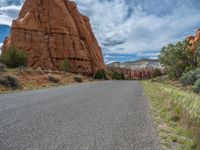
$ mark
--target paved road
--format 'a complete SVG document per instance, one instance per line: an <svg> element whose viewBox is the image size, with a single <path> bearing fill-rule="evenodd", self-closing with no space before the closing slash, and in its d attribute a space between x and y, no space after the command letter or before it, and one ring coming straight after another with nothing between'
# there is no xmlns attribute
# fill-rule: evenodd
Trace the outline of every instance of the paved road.
<svg viewBox="0 0 200 150"><path fill-rule="evenodd" d="M151 119L148 107L148 103L143 94L143 90L139 82L129 81L104 81L102 82L90 83L66 87L62 87L17 93L13 94L0 95L0 150L160 150L158 143L157 136L155 132L153 123Z"/></svg>

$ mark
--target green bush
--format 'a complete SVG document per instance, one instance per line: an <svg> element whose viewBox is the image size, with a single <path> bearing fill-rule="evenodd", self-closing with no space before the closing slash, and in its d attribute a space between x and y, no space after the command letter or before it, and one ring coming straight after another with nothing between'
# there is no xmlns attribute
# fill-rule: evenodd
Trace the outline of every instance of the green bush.
<svg viewBox="0 0 200 150"><path fill-rule="evenodd" d="M71 68L69 60L68 60L66 57L60 66L60 70L65 72L69 72Z"/></svg>
<svg viewBox="0 0 200 150"><path fill-rule="evenodd" d="M198 68L199 66L200 68L200 41L196 42L195 43L193 51L191 48L191 44L187 42L189 41L188 40L184 40L175 44L168 44L167 46L163 47L161 51L161 55L159 57L160 63L165 67L170 78L177 79L179 79L184 73Z"/></svg>
<svg viewBox="0 0 200 150"><path fill-rule="evenodd" d="M170 44L167 46L162 48L160 57L159 58L160 62L166 67L167 71L168 74L170 78L180 78L185 71L187 70L187 71L191 68L197 68L196 58L194 56L189 48L189 44L186 39L185 41L181 42L179 42L176 44Z"/></svg>
<svg viewBox="0 0 200 150"><path fill-rule="evenodd" d="M94 78L94 79L101 80L107 80L107 76L105 70L101 69L103 70L98 70L95 75Z"/></svg>
<svg viewBox="0 0 200 150"><path fill-rule="evenodd" d="M200 79L198 79L195 83L195 85L193 87L193 92L198 93L200 93Z"/></svg>
<svg viewBox="0 0 200 150"><path fill-rule="evenodd" d="M200 79L200 68L197 68L199 69L192 70L186 73L182 76L180 80L183 85L186 86L190 85L194 85L195 82L199 79Z"/></svg>
<svg viewBox="0 0 200 150"><path fill-rule="evenodd" d="M125 80L125 77L123 73L115 72L117 71L112 71L112 73L111 78L115 80Z"/></svg>
<svg viewBox="0 0 200 150"><path fill-rule="evenodd" d="M7 66L9 68L24 67L26 67L27 66L28 58L27 56L23 51L16 49L12 46L11 46L6 53L2 54L0 58L0 62L1 62Z"/></svg>
<svg viewBox="0 0 200 150"><path fill-rule="evenodd" d="M83 80L80 76L76 76L75 78L74 76L74 80L79 83L82 83L83 81Z"/></svg>
<svg viewBox="0 0 200 150"><path fill-rule="evenodd" d="M153 77L163 76L161 75L163 75L160 69L156 68L157 69L153 70Z"/></svg>

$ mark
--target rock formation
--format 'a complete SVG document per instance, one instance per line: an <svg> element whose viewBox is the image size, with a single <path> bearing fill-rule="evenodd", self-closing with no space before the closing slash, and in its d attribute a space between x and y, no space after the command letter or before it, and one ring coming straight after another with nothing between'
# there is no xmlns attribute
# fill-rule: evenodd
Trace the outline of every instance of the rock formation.
<svg viewBox="0 0 200 150"><path fill-rule="evenodd" d="M200 41L200 29L198 29L195 36L189 36L187 39L189 43L191 46L191 47L193 54L195 51L195 47L198 41L199 43Z"/></svg>
<svg viewBox="0 0 200 150"><path fill-rule="evenodd" d="M72 67L71 71L75 73L80 73L88 75L94 74L97 70L106 68L105 67L100 47L99 47L89 22L89 18L80 14L75 3L71 1L65 0L26 0L17 20L13 20L10 36L6 38L3 46L3 53L5 53L11 45L18 49L20 49L24 51L28 54L29 58L28 66L35 68L40 67L46 69L59 69L59 67L65 58L68 58Z"/></svg>
<svg viewBox="0 0 200 150"><path fill-rule="evenodd" d="M144 68L144 69L139 68L135 69L137 68L133 69L124 68L114 67L108 67L108 70L113 71L124 74L125 77L130 80L135 80L150 79L154 77L154 75L153 74L155 69L151 68L152 69L148 68ZM164 73L162 69L161 71Z"/></svg>
<svg viewBox="0 0 200 150"><path fill-rule="evenodd" d="M119 72L124 74L126 78L134 80L149 79L153 78L154 77L154 73L156 69L159 69L164 75L165 71L164 67L160 64L159 60L145 59L141 59L141 60L125 62L124 63L116 62L112 63L107 65L108 70Z"/></svg>

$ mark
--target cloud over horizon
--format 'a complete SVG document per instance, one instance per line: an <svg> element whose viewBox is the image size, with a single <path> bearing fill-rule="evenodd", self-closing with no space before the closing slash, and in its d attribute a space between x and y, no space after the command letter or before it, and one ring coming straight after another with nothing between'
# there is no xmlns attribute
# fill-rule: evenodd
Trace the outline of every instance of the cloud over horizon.
<svg viewBox="0 0 200 150"><path fill-rule="evenodd" d="M128 54L137 57L137 53L143 52L143 57L153 58L157 58L160 50L163 46L169 43L173 43L183 39L190 34L194 34L195 30L199 27L200 21L200 12L199 8L200 4L200 1L192 0L175 0L171 1L167 0L136 0L132 1L126 0L87 0L83 2L80 0L76 0L76 1L81 12L86 13L91 19L92 25L97 36L99 43L100 41L105 54L109 55L118 54ZM158 51L153 56L145 55L146 52L150 52L153 51ZM112 61L111 57L108 61ZM115 57L112 58L115 60Z"/></svg>
<svg viewBox="0 0 200 150"><path fill-rule="evenodd" d="M200 1L192 0L136 0L132 1L128 0L80 0L75 0L80 11L88 16L89 16L93 29L105 56L105 61L108 62L119 60L123 61L136 59L144 57L145 58L157 58L160 50L164 45L182 40L187 36L194 33L200 25ZM16 18L21 7L21 1L17 0L13 3L13 0L0 0L0 24L10 25L13 18Z"/></svg>

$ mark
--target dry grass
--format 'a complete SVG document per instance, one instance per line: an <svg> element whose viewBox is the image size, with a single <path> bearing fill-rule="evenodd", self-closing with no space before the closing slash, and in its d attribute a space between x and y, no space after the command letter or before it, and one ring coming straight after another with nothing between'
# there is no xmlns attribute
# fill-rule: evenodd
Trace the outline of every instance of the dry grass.
<svg viewBox="0 0 200 150"><path fill-rule="evenodd" d="M158 83L147 81L142 82L144 87L146 95L148 96L151 101L152 112L153 112L156 121L157 121L160 132L160 137L161 135L163 145L168 149L192 150L196 150L200 149L200 96L192 93L189 91L185 91L171 85L160 83Z"/></svg>
<svg viewBox="0 0 200 150"><path fill-rule="evenodd" d="M77 83L74 79L77 75L70 73L62 72L58 71L44 70L37 69L39 70L34 70L30 68L26 69L8 69L8 70L4 72L0 72L0 76L10 75L14 75L15 76L20 80L22 87L23 90L28 90L32 89L45 88L62 85L77 84ZM53 83L53 82L49 80L49 74L56 77L60 79L60 82L56 83ZM0 86L0 93L6 93L12 91L11 89L6 88L2 86ZM83 80L83 82L88 82L92 81L92 79L84 76L81 76Z"/></svg>

